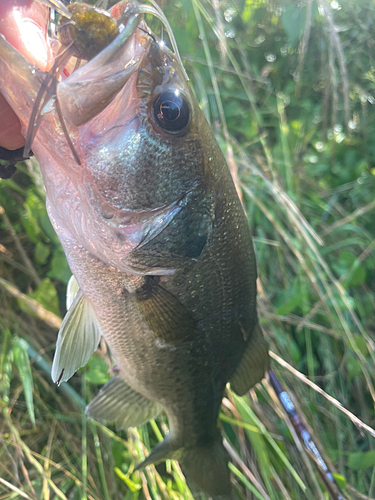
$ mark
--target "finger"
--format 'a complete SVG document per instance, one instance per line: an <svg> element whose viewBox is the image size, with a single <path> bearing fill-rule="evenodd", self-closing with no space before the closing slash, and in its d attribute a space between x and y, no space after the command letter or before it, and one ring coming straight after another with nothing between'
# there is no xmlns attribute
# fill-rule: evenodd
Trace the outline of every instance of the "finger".
<svg viewBox="0 0 375 500"><path fill-rule="evenodd" d="M40 3L29 0L0 0L0 32L27 60L45 70L52 58L52 52L47 39L48 15L48 9ZM25 141L21 133L21 126L17 117L0 93L0 146L12 150L17 149L23 146Z"/></svg>
<svg viewBox="0 0 375 500"><path fill-rule="evenodd" d="M10 107L4 97L0 93L0 146L7 149L14 150L20 148L24 146L25 140L21 133L21 124L16 115Z"/></svg>
<svg viewBox="0 0 375 500"><path fill-rule="evenodd" d="M52 52L47 38L48 18L48 8L39 2L31 0L1 0L0 5L0 32L6 39L11 44L28 60L43 70L45 70L48 64L52 59Z"/></svg>

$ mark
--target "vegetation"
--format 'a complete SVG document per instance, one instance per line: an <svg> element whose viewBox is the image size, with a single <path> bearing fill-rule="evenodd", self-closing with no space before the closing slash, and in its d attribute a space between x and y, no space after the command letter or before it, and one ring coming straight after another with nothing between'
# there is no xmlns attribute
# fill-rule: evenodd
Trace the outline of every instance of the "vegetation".
<svg viewBox="0 0 375 500"><path fill-rule="evenodd" d="M261 321L271 346L274 371L290 392L321 452L334 471L345 498L368 499L375 496L375 422L374 315L375 293L375 141L375 122L374 1L276 0L182 0L161 5L172 25L181 54L198 99L222 147L246 207L254 237L259 269L258 289ZM71 273L45 211L44 192L36 162L32 160L18 165L19 169L13 179L0 181L0 441L0 499L173 499L192 498L177 463L171 462L136 473L133 468L168 429L164 418L127 433L86 420L81 409L108 379L108 354L104 344L81 371L59 389L52 384L49 374L58 327L65 310L65 289ZM232 458L237 498L272 499L326 499L330 497L266 380L242 399L227 391L219 420Z"/></svg>

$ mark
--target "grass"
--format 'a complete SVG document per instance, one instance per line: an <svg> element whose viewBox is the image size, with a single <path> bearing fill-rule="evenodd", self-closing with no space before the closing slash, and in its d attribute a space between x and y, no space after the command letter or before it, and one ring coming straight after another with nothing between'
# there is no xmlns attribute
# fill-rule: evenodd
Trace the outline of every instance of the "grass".
<svg viewBox="0 0 375 500"><path fill-rule="evenodd" d="M347 499L375 498L374 401L374 276L375 263L374 224L375 152L370 139L375 131L370 97L375 93L369 27L375 19L374 6L345 1L339 10L320 1L298 6L291 2L249 1L223 5L215 1L186 0L164 4L198 99L226 155L251 223L258 262L258 306L263 328L270 343L273 370L290 391L293 402ZM86 421L82 409L108 378L108 354L104 345L70 382L56 389L50 378L50 369L69 271L66 261L45 213L43 189L35 161L21 164L14 179L0 181L0 441L0 500L21 499L192 499L178 464L173 461L135 473L133 468L168 431L165 417L137 429L116 433L113 427ZM230 458L237 498L278 499L327 499L330 495L266 380L241 399L228 391L223 401L220 424Z"/></svg>

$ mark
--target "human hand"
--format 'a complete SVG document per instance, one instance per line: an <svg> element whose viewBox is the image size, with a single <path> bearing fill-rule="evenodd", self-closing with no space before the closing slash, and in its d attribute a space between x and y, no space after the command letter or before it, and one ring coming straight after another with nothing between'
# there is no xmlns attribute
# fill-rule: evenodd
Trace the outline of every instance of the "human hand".
<svg viewBox="0 0 375 500"><path fill-rule="evenodd" d="M32 0L0 0L0 32L6 39L10 43L29 61L44 70L52 58L52 53L47 39L48 11L46 7L40 3ZM16 115L8 104L4 97L0 94L0 147L11 150L15 150L24 146L25 140L21 131L21 125Z"/></svg>

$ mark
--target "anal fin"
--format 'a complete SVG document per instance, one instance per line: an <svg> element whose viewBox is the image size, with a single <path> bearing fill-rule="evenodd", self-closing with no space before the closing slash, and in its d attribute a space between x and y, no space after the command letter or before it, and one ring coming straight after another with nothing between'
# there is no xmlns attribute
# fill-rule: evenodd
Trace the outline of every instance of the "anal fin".
<svg viewBox="0 0 375 500"><path fill-rule="evenodd" d="M180 447L180 445L176 445L170 438L170 434L167 434L163 441L157 444L151 452L141 463L136 466L135 470L139 470L143 468L152 464L157 464L168 459L172 459L179 460L183 453L183 448Z"/></svg>
<svg viewBox="0 0 375 500"><path fill-rule="evenodd" d="M245 351L242 356L241 361L230 380L230 385L232 390L241 396L245 394L257 383L264 377L265 372L269 370L269 362L268 347L259 324L257 324L254 329L247 342Z"/></svg>
<svg viewBox="0 0 375 500"><path fill-rule="evenodd" d="M125 380L120 376L115 376L101 389L97 395L86 408L85 412L88 417L100 421L109 422L114 421L119 429L126 429L130 427L136 427L141 425L156 417L163 411L162 405L150 400L129 386Z"/></svg>

